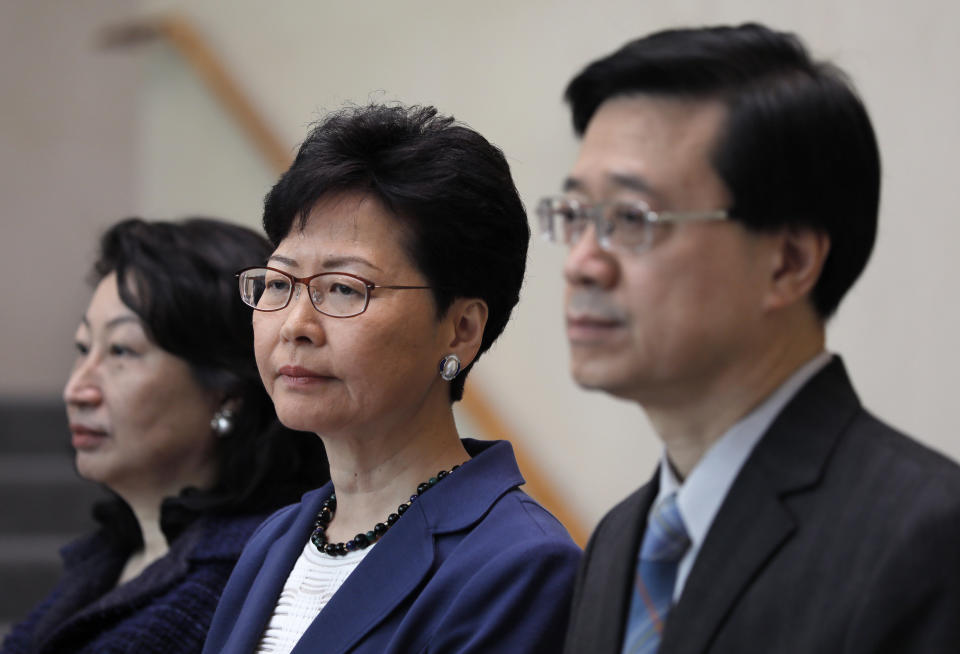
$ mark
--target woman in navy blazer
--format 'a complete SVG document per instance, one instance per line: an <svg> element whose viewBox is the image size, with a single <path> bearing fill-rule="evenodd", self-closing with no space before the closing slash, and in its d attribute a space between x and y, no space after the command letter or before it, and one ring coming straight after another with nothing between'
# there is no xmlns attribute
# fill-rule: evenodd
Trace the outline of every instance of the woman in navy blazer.
<svg viewBox="0 0 960 654"><path fill-rule="evenodd" d="M217 220L197 217L179 222L148 222L131 217L114 225L101 237L99 257L92 270L97 286L76 331L76 358L64 395L78 475L109 489L111 498L98 503L94 510L100 529L63 547L64 572L55 589L4 639L0 654L199 654L219 596L246 541L266 516L329 479L323 448L311 435L292 432L280 425L259 378L252 345L251 311L237 296L231 273L251 257L267 257L272 246L253 230Z"/></svg>
<svg viewBox="0 0 960 654"><path fill-rule="evenodd" d="M266 197L264 225L276 248L265 264L238 272L242 298L254 309L255 349L262 379L285 426L317 433L326 447L333 481L270 517L251 538L222 596L204 650L208 654L265 652L384 653L552 652L560 651L579 551L560 523L518 488L523 482L509 443L460 440L451 405L462 397L465 374L505 327L522 285L529 234L526 215L502 153L477 133L428 107L372 106L347 108L329 116L308 135L293 164Z"/></svg>

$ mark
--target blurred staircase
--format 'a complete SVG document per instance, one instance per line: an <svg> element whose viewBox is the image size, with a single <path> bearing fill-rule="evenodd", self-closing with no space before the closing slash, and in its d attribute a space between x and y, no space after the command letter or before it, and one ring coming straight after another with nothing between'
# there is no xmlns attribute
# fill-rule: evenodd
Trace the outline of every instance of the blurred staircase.
<svg viewBox="0 0 960 654"><path fill-rule="evenodd" d="M58 399L30 400L0 399L0 635L5 634L11 625L23 618L30 608L45 596L57 581L60 571L59 549L69 541L93 528L90 507L104 493L98 486L80 479L75 473L66 418L62 402Z"/></svg>

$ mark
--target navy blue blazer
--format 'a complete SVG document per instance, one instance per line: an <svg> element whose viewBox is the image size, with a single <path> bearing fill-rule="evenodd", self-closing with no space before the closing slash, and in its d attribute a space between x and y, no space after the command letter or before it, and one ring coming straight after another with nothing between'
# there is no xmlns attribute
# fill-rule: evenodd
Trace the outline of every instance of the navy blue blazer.
<svg viewBox="0 0 960 654"><path fill-rule="evenodd" d="M131 552L114 544L100 532L77 541L63 548L64 574L57 586L22 622L14 626L0 648L0 654L116 654L134 652L138 654L196 654L200 651L220 593L247 539L264 518L263 514L238 516L200 516L172 541L169 552L149 566L138 577L118 586L114 585Z"/></svg>
<svg viewBox="0 0 960 654"><path fill-rule="evenodd" d="M518 488L523 482L509 442L483 442L465 439L463 443L473 458L452 475L418 499L361 562L306 631L292 653L322 652L329 654L347 652L373 654L527 652L558 652L562 645L575 573L581 553L560 522ZM281 589L310 534L320 505L332 490L330 484L304 495L301 502L276 512L251 537L221 597L203 652L207 654L249 654L254 651L277 603Z"/></svg>

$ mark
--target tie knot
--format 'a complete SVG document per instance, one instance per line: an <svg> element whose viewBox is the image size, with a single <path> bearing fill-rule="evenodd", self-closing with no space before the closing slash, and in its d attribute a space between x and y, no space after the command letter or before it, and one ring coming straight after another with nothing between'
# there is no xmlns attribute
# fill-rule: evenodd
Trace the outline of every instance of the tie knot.
<svg viewBox="0 0 960 654"><path fill-rule="evenodd" d="M678 508L676 492L664 498L652 511L642 545L640 559L651 561L679 561L691 543Z"/></svg>

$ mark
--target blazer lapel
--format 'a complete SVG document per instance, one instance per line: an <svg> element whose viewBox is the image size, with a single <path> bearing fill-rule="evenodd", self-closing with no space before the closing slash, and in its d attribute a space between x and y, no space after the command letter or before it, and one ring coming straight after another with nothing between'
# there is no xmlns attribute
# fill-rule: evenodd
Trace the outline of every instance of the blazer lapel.
<svg viewBox="0 0 960 654"><path fill-rule="evenodd" d="M399 522L379 541L361 562L354 574L350 574L304 634L291 654L305 654L316 651L319 644L325 654L337 654L348 650L385 618L418 587L431 568L434 556L433 535L425 516L418 503L414 503Z"/></svg>
<svg viewBox="0 0 960 654"><path fill-rule="evenodd" d="M436 554L436 538L442 534L468 528L482 518L500 496L524 483L509 443L502 441L486 443L463 438L463 444L472 459L437 489L417 499L390 530L378 542L345 581L306 631L292 654L306 654L321 650L326 654L336 654L351 650L368 634L412 597L434 570Z"/></svg>
<svg viewBox="0 0 960 654"><path fill-rule="evenodd" d="M249 601L242 602L242 608L234 620L234 627L221 653L244 653L256 651L262 634L275 609L281 592L289 574L312 532L315 516L331 490L329 484L319 491L314 491L303 499L304 505L294 518L293 522L274 525L275 539L267 551L246 596ZM254 569L254 562L248 562L244 571ZM233 574L238 574L239 570L235 569Z"/></svg>
<svg viewBox="0 0 960 654"><path fill-rule="evenodd" d="M39 652L46 646L56 643L62 637L70 638L74 628L98 616L89 610L90 605L111 591L112 584L121 572L126 553L119 551L98 534L79 542L71 544L61 550L64 561L64 574L59 583L59 592L51 606L39 619L34 630L34 649Z"/></svg>
<svg viewBox="0 0 960 654"><path fill-rule="evenodd" d="M45 646L64 638L69 639L69 635L76 629L97 623L104 624L104 620L117 620L132 613L180 581L189 571L188 557L192 543L182 544L163 559L149 566L136 578L112 588L104 587L103 579L113 580L122 572L123 556L113 552L87 560L81 564L84 568L79 575L72 575L63 589L68 598L73 598L93 595L96 599L85 605L81 603L81 608L55 627L55 631L44 639ZM193 534L185 534L184 538L190 539ZM107 591L96 597L100 589Z"/></svg>
<svg viewBox="0 0 960 654"><path fill-rule="evenodd" d="M116 549L98 536L89 543L103 549L94 550L83 559L71 561L61 593L61 599L49 614L55 617L60 614L62 608L70 607L70 613L49 625L53 629L46 631L47 622L42 622L36 633L47 633L43 641L45 646L68 642L77 629L103 628L109 622L115 622L131 614L177 584L188 574L190 566L189 558L203 537L202 517L183 533L166 556L150 565L135 578L123 584L111 587L121 572L128 553Z"/></svg>
<svg viewBox="0 0 960 654"><path fill-rule="evenodd" d="M738 600L797 527L795 519L782 503L783 496L807 489L817 483L832 451L844 430L860 406L840 359L836 357L799 392L775 420L742 469L709 530L678 604L671 611L661 645L660 653L692 654L704 652L724 621L735 608Z"/></svg>

